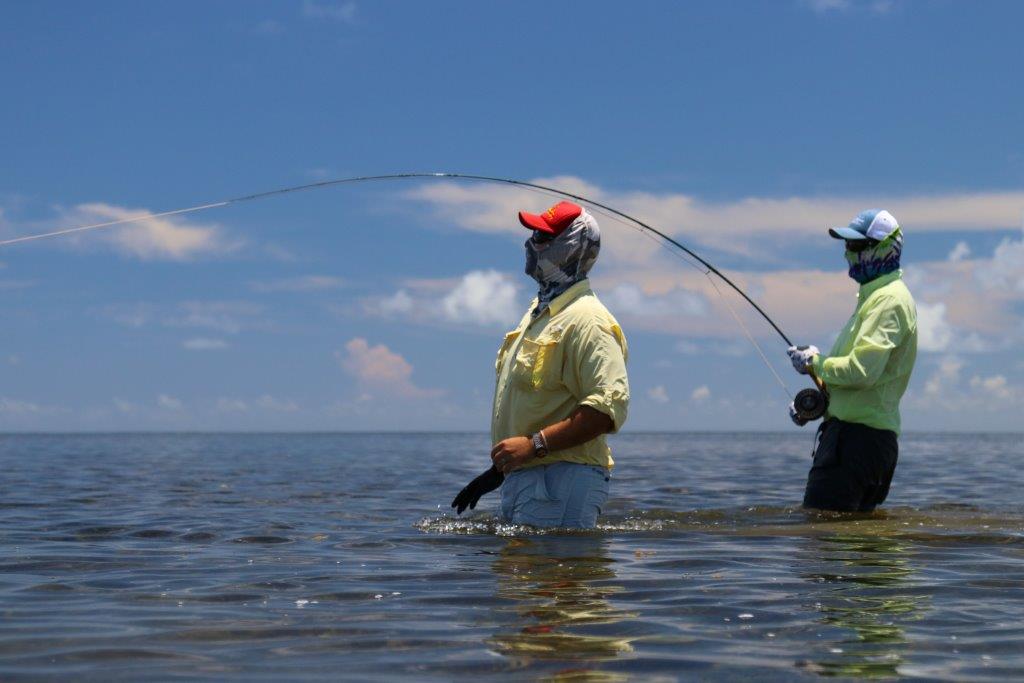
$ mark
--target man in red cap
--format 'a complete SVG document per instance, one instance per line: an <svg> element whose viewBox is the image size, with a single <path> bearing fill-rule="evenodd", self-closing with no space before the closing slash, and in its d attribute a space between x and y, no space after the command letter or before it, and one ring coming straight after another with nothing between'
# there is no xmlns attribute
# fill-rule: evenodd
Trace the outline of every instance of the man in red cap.
<svg viewBox="0 0 1024 683"><path fill-rule="evenodd" d="M607 497L613 460L604 435L618 430L626 419L629 397L626 369L627 344L620 326L591 290L587 276L600 250L600 233L596 220L579 205L564 200L541 214L519 213L519 221L533 233L526 243L526 272L538 283L538 294L516 329L506 335L496 361L497 381L493 406L491 468L464 487L451 504L460 514L468 507L472 509L484 494L501 486L501 518L507 522L544 527L593 528Z"/></svg>

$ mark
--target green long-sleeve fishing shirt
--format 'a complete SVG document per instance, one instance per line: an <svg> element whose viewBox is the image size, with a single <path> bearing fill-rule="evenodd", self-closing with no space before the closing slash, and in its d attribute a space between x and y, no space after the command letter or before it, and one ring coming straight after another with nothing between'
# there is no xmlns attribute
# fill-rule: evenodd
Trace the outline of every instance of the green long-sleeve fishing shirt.
<svg viewBox="0 0 1024 683"><path fill-rule="evenodd" d="M813 361L814 371L828 388L830 400L827 416L899 433L901 426L899 402L907 387L916 358L918 331L916 309L913 298L902 280L902 270L897 270L862 285L859 290L857 307L827 356L817 355Z"/></svg>

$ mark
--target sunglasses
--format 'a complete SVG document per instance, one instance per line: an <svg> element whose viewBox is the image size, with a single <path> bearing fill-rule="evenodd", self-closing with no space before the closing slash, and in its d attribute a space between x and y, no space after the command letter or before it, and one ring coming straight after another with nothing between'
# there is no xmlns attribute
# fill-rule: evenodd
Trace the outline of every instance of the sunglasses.
<svg viewBox="0 0 1024 683"><path fill-rule="evenodd" d="M863 240L845 240L846 250L854 253L858 253L873 247L879 243L877 240L869 239Z"/></svg>

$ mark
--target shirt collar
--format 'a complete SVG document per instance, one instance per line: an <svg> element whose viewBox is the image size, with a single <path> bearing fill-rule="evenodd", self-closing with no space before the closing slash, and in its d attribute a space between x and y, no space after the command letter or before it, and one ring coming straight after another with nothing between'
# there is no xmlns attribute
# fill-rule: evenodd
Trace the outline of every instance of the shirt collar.
<svg viewBox="0 0 1024 683"><path fill-rule="evenodd" d="M588 294L592 292L588 279L583 279L573 285L564 292L553 299L548 305L548 309L551 316L556 315L579 297ZM531 304L530 311L536 309L539 300L536 297ZM536 315L540 316L541 311Z"/></svg>
<svg viewBox="0 0 1024 683"><path fill-rule="evenodd" d="M901 278L902 276L902 270L898 269L894 271L878 277L860 286L858 293L858 299L862 301L879 289Z"/></svg>

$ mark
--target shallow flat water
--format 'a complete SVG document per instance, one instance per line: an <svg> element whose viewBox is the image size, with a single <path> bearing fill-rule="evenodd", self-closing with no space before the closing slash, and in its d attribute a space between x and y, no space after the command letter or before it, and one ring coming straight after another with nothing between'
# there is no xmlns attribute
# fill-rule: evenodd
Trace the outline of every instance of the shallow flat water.
<svg viewBox="0 0 1024 683"><path fill-rule="evenodd" d="M635 434L616 437L611 501L596 533L544 533L496 524L494 493L469 518L453 518L446 507L456 491L484 467L489 446L485 435L138 435L6 436L0 447L0 680L185 678L215 680L461 679L670 680L675 678L785 680L831 677L917 677L933 680L1001 680L1024 677L1024 504L1021 497L1024 439L1019 435L905 435L891 497L882 512L860 517L807 515L794 506L801 498L812 436L807 434Z"/></svg>

